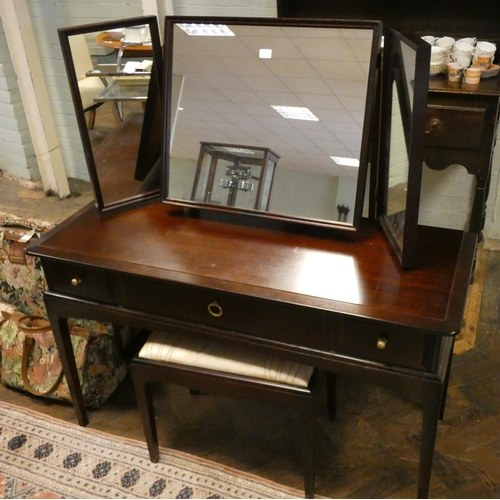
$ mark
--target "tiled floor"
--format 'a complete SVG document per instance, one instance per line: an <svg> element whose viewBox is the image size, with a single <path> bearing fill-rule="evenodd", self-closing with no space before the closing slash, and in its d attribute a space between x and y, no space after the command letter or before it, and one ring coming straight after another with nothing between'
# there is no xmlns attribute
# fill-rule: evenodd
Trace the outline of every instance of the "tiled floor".
<svg viewBox="0 0 500 500"><path fill-rule="evenodd" d="M460 353L455 356L445 417L439 427L430 494L432 498L500 498L500 251L482 250L479 254L475 284L472 288L466 333L462 336ZM318 439L317 494L339 498L406 498L415 496L420 422L419 408L406 394L340 377L337 419L334 423L321 419ZM275 481L300 488L302 484L302 472L297 437L300 433L300 423L294 414L273 406L190 395L188 391L170 387L161 402L159 425L161 444L202 456L233 467L258 474ZM0 211L58 222L93 199L87 186L78 185L82 195L65 200L51 199L4 179L0 179ZM131 384L129 378L100 410L91 411L89 426L107 432L142 440L142 431ZM43 400L0 387L0 399L76 422L72 406Z"/></svg>

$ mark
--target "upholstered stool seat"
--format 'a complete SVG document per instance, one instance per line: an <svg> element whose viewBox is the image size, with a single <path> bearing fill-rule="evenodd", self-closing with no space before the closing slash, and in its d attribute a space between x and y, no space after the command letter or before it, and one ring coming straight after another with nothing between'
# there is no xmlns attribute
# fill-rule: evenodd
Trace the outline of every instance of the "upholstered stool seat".
<svg viewBox="0 0 500 500"><path fill-rule="evenodd" d="M229 397L264 400L298 409L303 418L304 472L305 496L311 499L314 495L314 452L315 428L317 413L315 388L317 376L315 368L298 363L284 360L269 355L211 341L194 338L177 333L153 332L131 364L132 375L151 461L156 463L159 459L159 452L151 384L162 383L170 383L198 390L204 393Z"/></svg>

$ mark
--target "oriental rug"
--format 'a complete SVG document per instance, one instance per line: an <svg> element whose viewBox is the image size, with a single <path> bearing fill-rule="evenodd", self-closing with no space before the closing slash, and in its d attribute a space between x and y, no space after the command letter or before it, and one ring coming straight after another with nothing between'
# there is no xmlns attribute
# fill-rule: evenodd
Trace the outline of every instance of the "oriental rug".
<svg viewBox="0 0 500 500"><path fill-rule="evenodd" d="M150 463L146 445L136 441L117 437L52 418L36 412L0 402L0 498L227 498L294 498L303 496L302 492L183 453L162 448L159 464Z"/></svg>

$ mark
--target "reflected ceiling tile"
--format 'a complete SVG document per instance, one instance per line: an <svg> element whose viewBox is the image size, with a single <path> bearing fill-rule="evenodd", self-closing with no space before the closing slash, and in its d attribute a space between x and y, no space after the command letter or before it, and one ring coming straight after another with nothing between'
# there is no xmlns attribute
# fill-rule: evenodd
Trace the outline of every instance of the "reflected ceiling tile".
<svg viewBox="0 0 500 500"><path fill-rule="evenodd" d="M311 65L314 66L316 72L322 75L327 80L337 80L358 81L367 82L367 75L362 65L356 61L345 61L340 64L333 64L329 61L311 61Z"/></svg>
<svg viewBox="0 0 500 500"><path fill-rule="evenodd" d="M350 111L360 111L360 112L365 110L366 103L366 99L357 97L339 96L340 101L344 104L345 108Z"/></svg>
<svg viewBox="0 0 500 500"><path fill-rule="evenodd" d="M231 101L234 103L243 104L258 104L263 103L263 101L256 92L250 91L225 89L221 89L220 92Z"/></svg>
<svg viewBox="0 0 500 500"><path fill-rule="evenodd" d="M293 41L285 37L274 37L264 36L262 37L246 37L242 38L242 41L254 55L258 55L260 49L265 48L272 49L272 59L300 59L304 57L302 55L293 42Z"/></svg>
<svg viewBox="0 0 500 500"><path fill-rule="evenodd" d="M270 76L268 77L264 76L256 77L250 76L246 76L244 79L246 85L256 91L266 91L281 92L289 90L288 89L277 76Z"/></svg>
<svg viewBox="0 0 500 500"><path fill-rule="evenodd" d="M301 38L314 38L323 40L329 38L343 38L342 31L337 28L319 28L297 27L287 27L286 30L287 35L292 39ZM352 31L358 31L357 29Z"/></svg>
<svg viewBox="0 0 500 500"><path fill-rule="evenodd" d="M286 91L284 92L259 92L259 94L265 102L271 105L290 106L303 107L303 103L299 97L292 93L285 87Z"/></svg>
<svg viewBox="0 0 500 500"><path fill-rule="evenodd" d="M239 114L241 117L241 112L239 113L237 112L241 111L237 104L229 102L219 103L221 102L207 102L206 104L208 108L210 108L214 111L218 111L225 116L235 115Z"/></svg>
<svg viewBox="0 0 500 500"><path fill-rule="evenodd" d="M178 71L175 62L174 65L174 69L176 73L185 75L186 76L190 75L217 74L231 74L225 66L221 65L219 61L216 57L206 55L204 56L192 56L183 59L183 72Z"/></svg>
<svg viewBox="0 0 500 500"><path fill-rule="evenodd" d="M257 57L255 58L228 57L219 60L218 66L224 66L226 70L237 75L260 76L273 76L273 73L268 68L266 64L270 61L268 60L262 60Z"/></svg>
<svg viewBox="0 0 500 500"><path fill-rule="evenodd" d="M354 55L349 46L344 39L324 39L320 40L308 38L296 39L295 43L306 59L312 60L320 60L327 61L331 64L336 61L350 61L354 60Z"/></svg>
<svg viewBox="0 0 500 500"><path fill-rule="evenodd" d="M247 47L239 37L221 37L219 38L211 38L203 39L204 50L213 56L226 58L227 57L238 57L249 58L254 55L251 50Z"/></svg>
<svg viewBox="0 0 500 500"><path fill-rule="evenodd" d="M370 36L370 39L354 39L348 40L348 44L355 56L357 61L370 62L371 46L372 41Z"/></svg>
<svg viewBox="0 0 500 500"><path fill-rule="evenodd" d="M300 94L333 95L330 89L323 80L314 78L291 78L287 77L282 79L284 84L293 92Z"/></svg>
<svg viewBox="0 0 500 500"><path fill-rule="evenodd" d="M367 90L367 81L357 81L335 80L327 80L327 84L334 94L338 96L351 96L365 98Z"/></svg>
<svg viewBox="0 0 500 500"><path fill-rule="evenodd" d="M327 95L313 94L307 94L301 93L300 98L305 105L311 109L316 109L321 115L321 110L325 110L326 113L329 110L337 110L335 111L345 110L343 105L336 96L332 95L331 93ZM317 116L321 119L320 115L318 113Z"/></svg>
<svg viewBox="0 0 500 500"><path fill-rule="evenodd" d="M250 88L245 81L237 76L233 75L205 75L203 78L203 82L215 88L220 89L244 89L248 90Z"/></svg>
<svg viewBox="0 0 500 500"><path fill-rule="evenodd" d="M310 63L304 60L299 60L293 61L293 65L289 60L284 59L282 60L273 59L269 60L263 60L263 62L272 73L280 77L298 77L306 75L311 78L319 78L319 76Z"/></svg>
<svg viewBox="0 0 500 500"><path fill-rule="evenodd" d="M362 127L357 123L353 120L348 121L338 122L329 122L325 121L324 124L327 129L335 134L340 133L353 133L361 135L362 131Z"/></svg>
<svg viewBox="0 0 500 500"><path fill-rule="evenodd" d="M261 116L275 117L276 113L268 104L255 104L243 103L239 105L243 111L254 117Z"/></svg>

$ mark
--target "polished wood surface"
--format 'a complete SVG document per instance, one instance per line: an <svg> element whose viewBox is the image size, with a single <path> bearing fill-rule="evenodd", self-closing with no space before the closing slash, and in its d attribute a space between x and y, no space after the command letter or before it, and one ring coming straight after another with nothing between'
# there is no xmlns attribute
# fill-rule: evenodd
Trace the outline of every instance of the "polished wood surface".
<svg viewBox="0 0 500 500"><path fill-rule="evenodd" d="M444 334L454 334L460 328L461 312L450 306L450 294L458 287L467 289L468 269L455 271L461 258L469 258L474 245L472 236L456 231L422 227L420 241L420 267L413 272L402 272L375 221L364 221L359 236L350 239L331 232L325 237L224 223L217 220L203 220L203 214L187 212L165 204L155 204L112 217L100 218L92 207L80 215L77 221L61 226L30 250L36 254L134 274L295 304L398 322L416 327L429 328ZM460 254L463 237L467 256Z"/></svg>

